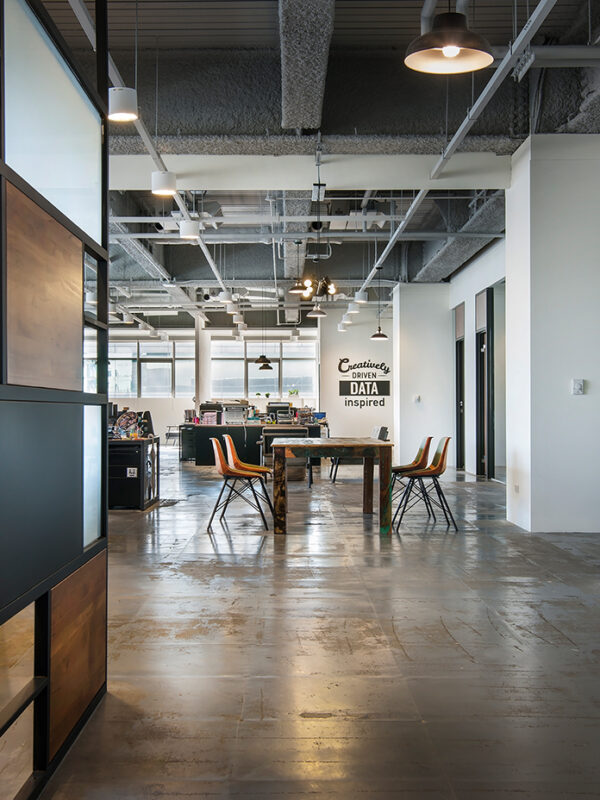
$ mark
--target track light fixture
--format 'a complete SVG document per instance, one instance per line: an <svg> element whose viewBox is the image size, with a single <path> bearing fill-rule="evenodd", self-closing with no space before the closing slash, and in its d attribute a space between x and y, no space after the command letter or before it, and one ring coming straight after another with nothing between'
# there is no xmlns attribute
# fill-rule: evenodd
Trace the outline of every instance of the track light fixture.
<svg viewBox="0 0 600 800"><path fill-rule="evenodd" d="M404 62L407 67L416 71L433 74L457 74L477 71L491 65L494 61L490 45L485 38L470 30L467 25L467 18L463 13L447 12L435 16L431 30L418 37L408 46Z"/></svg>

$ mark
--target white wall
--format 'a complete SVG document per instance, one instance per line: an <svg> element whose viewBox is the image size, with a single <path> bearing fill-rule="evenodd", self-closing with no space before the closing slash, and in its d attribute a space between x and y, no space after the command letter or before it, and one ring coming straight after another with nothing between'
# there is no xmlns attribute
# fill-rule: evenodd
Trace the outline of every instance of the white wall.
<svg viewBox="0 0 600 800"><path fill-rule="evenodd" d="M505 274L505 244L502 239L488 248L450 281L449 306L452 309L465 302L465 336L464 340L465 382L464 418L465 432L465 471L472 474L477 473L476 434L476 348L475 296L481 291L503 279ZM450 336L454 343L454 330ZM455 398L455 391L453 386L452 397ZM454 353L451 361L454 363Z"/></svg>
<svg viewBox="0 0 600 800"><path fill-rule="evenodd" d="M192 409L194 405L191 398L170 398L115 398L110 401L118 404L119 409L126 407L136 412L149 410L151 414L155 433L160 436L163 444L167 426L184 424L184 409Z"/></svg>
<svg viewBox="0 0 600 800"><path fill-rule="evenodd" d="M326 412L331 436L369 436L374 426L387 425L392 439L393 421L393 397L355 398L359 401L372 399L384 405L360 407L346 405L346 398L339 394L340 380L350 380L356 373L341 373L338 369L340 359L347 358L351 364L369 360L376 365L385 362L390 372L385 376L381 370L363 369L357 371L377 376L375 380L390 380L390 392L393 386L392 355L391 337L387 342L373 342L369 338L377 329L377 316L373 308L369 307L361 310L360 314L354 316L355 321L344 334L337 331L337 327L345 310L328 311L327 317L320 320L320 409ZM390 338L392 334L391 320L381 319L381 328Z"/></svg>
<svg viewBox="0 0 600 800"><path fill-rule="evenodd" d="M433 448L441 436L454 435L454 413L453 318L449 305L449 284L401 284L395 289L394 316L394 336L397 348L395 355L399 368L395 372L395 401L397 405L394 434L397 445L395 456L397 463L408 463L412 460L423 437L427 435L434 436ZM448 458L448 464L455 464L455 449L451 446Z"/></svg>
<svg viewBox="0 0 600 800"><path fill-rule="evenodd" d="M597 308L600 297L598 189L600 182L600 135L534 136L514 154L513 183L507 195L507 493L508 519L532 531L600 531L600 495L598 491L597 454L600 448L600 315ZM579 396L570 395L570 380L575 377L586 379L586 394Z"/></svg>

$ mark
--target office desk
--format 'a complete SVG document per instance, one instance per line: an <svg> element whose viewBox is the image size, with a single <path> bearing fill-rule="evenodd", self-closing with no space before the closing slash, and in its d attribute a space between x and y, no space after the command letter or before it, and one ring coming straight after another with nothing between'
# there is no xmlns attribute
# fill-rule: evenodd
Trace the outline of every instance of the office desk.
<svg viewBox="0 0 600 800"><path fill-rule="evenodd" d="M380 534L388 535L391 530L391 460L393 443L370 438L275 438L271 444L274 455L273 462L274 526L275 533L285 534L287 530L287 493L286 458L307 456L322 458L340 457L345 458L364 458L363 489L363 514L373 514L373 483L374 459L379 457L379 502Z"/></svg>

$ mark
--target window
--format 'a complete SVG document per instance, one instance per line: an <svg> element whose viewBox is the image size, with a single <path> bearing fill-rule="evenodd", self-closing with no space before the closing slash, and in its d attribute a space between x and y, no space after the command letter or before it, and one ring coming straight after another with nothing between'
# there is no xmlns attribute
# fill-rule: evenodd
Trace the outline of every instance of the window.
<svg viewBox="0 0 600 800"><path fill-rule="evenodd" d="M264 395L267 393L274 397L279 396L279 361L271 361L272 370L260 370L261 365L249 360L248 365L248 397L252 398L258 393Z"/></svg>
<svg viewBox="0 0 600 800"><path fill-rule="evenodd" d="M317 377L317 344L314 340L301 342L257 341L235 342L228 340L213 340L211 344L212 366L212 384L211 391L213 399L236 397L252 400L259 394L264 397L267 392L272 399L283 398L290 399L289 391L294 391L290 398L307 399L314 402L317 397L318 384ZM262 354L270 359L272 370L262 370L255 361Z"/></svg>
<svg viewBox="0 0 600 800"><path fill-rule="evenodd" d="M98 335L96 329L89 327L84 327L84 334L83 371L83 391L90 393L97 393L98 389L97 369L98 363Z"/></svg>
<svg viewBox="0 0 600 800"><path fill-rule="evenodd" d="M213 398L239 398L244 397L245 392L244 385L244 359L213 359L211 363L211 393Z"/></svg>
<svg viewBox="0 0 600 800"><path fill-rule="evenodd" d="M296 389L298 397L307 397L314 398L316 395L316 362L312 359L284 359L282 363L282 392L285 396L292 390L296 394Z"/></svg>
<svg viewBox="0 0 600 800"><path fill-rule="evenodd" d="M142 361L140 373L140 396L149 398L162 397L172 397L172 379L173 373L171 361Z"/></svg>
<svg viewBox="0 0 600 800"><path fill-rule="evenodd" d="M135 360L117 360L109 359L109 395L112 397L137 397L137 369Z"/></svg>
<svg viewBox="0 0 600 800"><path fill-rule="evenodd" d="M195 394L195 361L192 359L177 359L175 362L175 397L186 397L193 398Z"/></svg>

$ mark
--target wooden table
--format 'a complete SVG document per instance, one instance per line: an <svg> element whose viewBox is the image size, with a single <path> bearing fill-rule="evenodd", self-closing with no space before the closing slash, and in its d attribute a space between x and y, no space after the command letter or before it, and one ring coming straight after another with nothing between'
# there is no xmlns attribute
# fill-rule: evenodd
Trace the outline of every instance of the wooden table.
<svg viewBox="0 0 600 800"><path fill-rule="evenodd" d="M379 500L380 534L388 535L391 531L391 459L393 443L370 438L275 438L272 442L273 455L274 530L276 534L285 534L287 530L287 493L286 458L307 456L322 458L364 458L363 489L363 514L373 514L373 485L374 459L379 457Z"/></svg>

